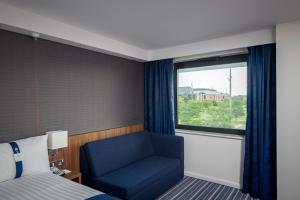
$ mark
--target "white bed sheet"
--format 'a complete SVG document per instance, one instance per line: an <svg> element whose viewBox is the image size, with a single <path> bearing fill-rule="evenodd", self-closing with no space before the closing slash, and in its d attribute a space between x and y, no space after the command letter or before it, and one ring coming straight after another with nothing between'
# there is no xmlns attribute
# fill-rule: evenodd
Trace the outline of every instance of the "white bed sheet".
<svg viewBox="0 0 300 200"><path fill-rule="evenodd" d="M27 176L3 182L0 183L0 200L81 200L86 199L90 197L98 195L103 193L80 184L74 182L59 176L55 175L50 172L41 173Z"/></svg>

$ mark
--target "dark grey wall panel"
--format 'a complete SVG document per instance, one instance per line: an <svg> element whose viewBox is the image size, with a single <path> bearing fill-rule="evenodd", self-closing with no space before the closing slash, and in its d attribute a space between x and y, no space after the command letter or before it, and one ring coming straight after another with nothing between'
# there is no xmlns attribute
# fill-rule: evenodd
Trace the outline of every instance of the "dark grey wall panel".
<svg viewBox="0 0 300 200"><path fill-rule="evenodd" d="M35 41L28 37L14 33L4 31L0 31L0 84L0 93L1 97L0 104L0 141L7 141L13 139L43 134L47 130L67 129L72 134L118 127L138 123L143 123L143 64L138 62L57 43L44 40Z"/></svg>
<svg viewBox="0 0 300 200"><path fill-rule="evenodd" d="M34 72L32 54L33 47L31 39L26 37L16 37L16 34L10 34L9 32L1 31L0 34L0 141L6 139L10 140L16 137L25 137L36 134L35 123L35 107L34 100L35 102L34 83Z"/></svg>

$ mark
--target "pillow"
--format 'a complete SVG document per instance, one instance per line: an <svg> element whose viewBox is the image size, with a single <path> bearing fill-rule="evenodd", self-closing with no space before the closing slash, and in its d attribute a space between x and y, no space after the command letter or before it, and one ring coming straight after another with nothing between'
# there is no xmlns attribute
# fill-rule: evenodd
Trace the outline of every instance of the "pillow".
<svg viewBox="0 0 300 200"><path fill-rule="evenodd" d="M45 172L50 171L47 144L47 135L42 135L44 136L39 136L15 141L20 149L22 160L23 169L22 176L28 175L41 172ZM9 143L2 143L0 146L0 182L8 180L14 179L16 175L16 164L12 148Z"/></svg>
<svg viewBox="0 0 300 200"><path fill-rule="evenodd" d="M16 174L16 170L15 161L13 156L13 152L11 146L7 143L3 143L1 144L0 145L0 182L1 182L12 179L14 178Z"/></svg>

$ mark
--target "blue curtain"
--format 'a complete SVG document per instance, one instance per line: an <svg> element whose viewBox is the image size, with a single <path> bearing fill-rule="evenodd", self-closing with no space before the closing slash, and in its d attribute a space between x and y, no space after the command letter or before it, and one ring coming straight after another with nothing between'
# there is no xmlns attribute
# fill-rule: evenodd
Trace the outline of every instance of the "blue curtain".
<svg viewBox="0 0 300 200"><path fill-rule="evenodd" d="M276 48L275 44L269 44L267 45L257 46L248 48L249 55L248 60L248 81L247 112L246 134L245 141L245 154L243 180L243 191L250 194L253 198L259 198L263 200L273 199L277 198L276 158Z"/></svg>
<svg viewBox="0 0 300 200"><path fill-rule="evenodd" d="M146 130L166 134L175 134L174 116L173 85L173 63L172 59L168 59L164 60L161 60L144 63L144 126Z"/></svg>

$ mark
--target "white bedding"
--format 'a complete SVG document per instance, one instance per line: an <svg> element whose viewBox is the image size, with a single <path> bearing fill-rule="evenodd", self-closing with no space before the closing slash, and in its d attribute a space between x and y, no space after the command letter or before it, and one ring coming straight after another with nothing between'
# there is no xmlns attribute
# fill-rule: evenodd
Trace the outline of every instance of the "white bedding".
<svg viewBox="0 0 300 200"><path fill-rule="evenodd" d="M101 194L101 192L85 186L74 182L59 176L55 175L50 172L45 172L32 175L25 176L15 179L7 181L0 183L0 200L82 200L94 196Z"/></svg>

